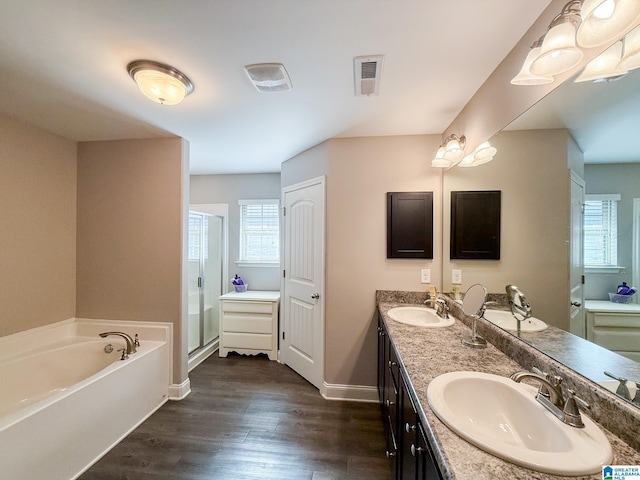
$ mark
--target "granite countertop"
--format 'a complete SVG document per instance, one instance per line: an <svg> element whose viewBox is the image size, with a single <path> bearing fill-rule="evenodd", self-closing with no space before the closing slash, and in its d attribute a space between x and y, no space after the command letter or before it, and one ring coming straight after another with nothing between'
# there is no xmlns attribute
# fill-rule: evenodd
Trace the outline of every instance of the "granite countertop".
<svg viewBox="0 0 640 480"><path fill-rule="evenodd" d="M389 335L398 353L400 363L407 373L414 398L418 401L418 412L433 448L436 458L444 477L459 480L475 480L503 478L525 479L545 479L574 478L601 480L601 474L579 477L561 477L537 472L509 463L483 451L461 438L440 421L428 405L426 390L431 380L439 375L454 371L475 371L496 374L506 377L525 369L490 343L486 349L472 349L461 344L461 337L469 332L469 328L457 318L451 327L433 329L406 325L390 319L386 314L391 307L410 305L412 301L417 305L424 306L411 296L392 303L379 295L378 308L388 329ZM607 430L601 427L611 444L614 452L613 465L640 465L640 453Z"/></svg>

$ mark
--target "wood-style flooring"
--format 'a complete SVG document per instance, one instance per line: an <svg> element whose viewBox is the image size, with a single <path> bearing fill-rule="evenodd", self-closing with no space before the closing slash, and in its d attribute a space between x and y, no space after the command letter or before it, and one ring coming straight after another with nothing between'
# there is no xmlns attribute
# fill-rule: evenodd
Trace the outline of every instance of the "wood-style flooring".
<svg viewBox="0 0 640 480"><path fill-rule="evenodd" d="M190 373L192 392L182 401L168 402L79 478L82 480L228 480L387 480L391 478L390 465L384 454L385 444L379 404L325 400L314 387L286 366L261 356L251 357L235 355L220 359L216 353Z"/></svg>

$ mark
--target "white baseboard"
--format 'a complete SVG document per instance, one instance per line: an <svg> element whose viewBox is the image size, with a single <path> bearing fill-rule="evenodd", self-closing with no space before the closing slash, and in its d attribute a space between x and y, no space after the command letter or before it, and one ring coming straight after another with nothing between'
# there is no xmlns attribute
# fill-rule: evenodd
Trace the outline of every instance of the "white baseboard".
<svg viewBox="0 0 640 480"><path fill-rule="evenodd" d="M344 385L338 384L329 384L324 381L323 388L319 390L323 397L330 400L354 401L375 403L379 402L378 391L377 387L373 386Z"/></svg>
<svg viewBox="0 0 640 480"><path fill-rule="evenodd" d="M169 400L176 401L184 399L191 391L190 386L190 379L188 378L181 384L170 384L168 390L169 396Z"/></svg>

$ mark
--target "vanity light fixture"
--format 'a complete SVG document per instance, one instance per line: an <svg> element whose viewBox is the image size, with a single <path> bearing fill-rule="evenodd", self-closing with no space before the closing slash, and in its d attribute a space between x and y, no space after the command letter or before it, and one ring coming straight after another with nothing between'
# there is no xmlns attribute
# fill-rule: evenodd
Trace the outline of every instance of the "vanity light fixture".
<svg viewBox="0 0 640 480"><path fill-rule="evenodd" d="M532 61L530 68L531 73L538 76L553 76L567 71L576 66L583 59L583 52L576 46L576 30L581 21L580 12L581 0L572 0L563 7L562 12L555 17L551 23L542 43L540 55Z"/></svg>
<svg viewBox="0 0 640 480"><path fill-rule="evenodd" d="M621 34L640 21L640 0L570 0L563 8L560 14L553 19L540 45L536 42L527 56L520 72L510 82L515 85L538 85L550 83L555 75L571 70L583 59L582 48L595 48L615 41ZM624 40L623 50L614 66L612 57L619 47L610 52L605 52L588 65L578 81L618 77L626 71L640 67L640 27L635 27ZM603 71L603 75L596 77L594 71Z"/></svg>
<svg viewBox="0 0 640 480"><path fill-rule="evenodd" d="M626 30L640 19L640 2L636 0L584 0L581 7L582 22L577 32L577 41L582 47L591 48L609 44L619 38L621 32Z"/></svg>
<svg viewBox="0 0 640 480"><path fill-rule="evenodd" d="M193 92L194 86L190 79L180 71L166 64L148 60L137 60L127 64L127 70L129 74L136 83L143 94L151 100L157 103L165 105L175 105L179 103L188 95Z"/></svg>
<svg viewBox="0 0 640 480"><path fill-rule="evenodd" d="M496 148L491 146L489 142L485 141L475 148L473 152L463 157L466 140L464 136L458 137L455 133L446 138L442 145L439 147L435 157L431 162L431 166L435 168L450 168L457 165L463 167L472 167L484 164L492 160L497 152Z"/></svg>
<svg viewBox="0 0 640 480"><path fill-rule="evenodd" d="M577 83L591 81L599 81L610 78L616 77L620 77L628 73L628 70L619 68L622 55L623 45L623 41L618 41L604 52L587 64L583 71L574 81Z"/></svg>

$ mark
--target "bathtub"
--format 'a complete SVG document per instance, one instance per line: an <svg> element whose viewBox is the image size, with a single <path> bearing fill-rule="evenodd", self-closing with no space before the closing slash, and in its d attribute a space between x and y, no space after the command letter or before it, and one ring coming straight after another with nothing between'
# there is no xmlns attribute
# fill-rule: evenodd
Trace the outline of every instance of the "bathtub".
<svg viewBox="0 0 640 480"><path fill-rule="evenodd" d="M110 321L83 319L71 319L66 321L0 338L0 478L15 480L68 480L76 478L163 404L167 401L171 374L171 351L172 325L163 323ZM108 331L118 331L140 336L138 352L121 361L117 349L125 347L125 340L114 335L103 339L97 334ZM105 348L109 343L114 349L107 354Z"/></svg>

